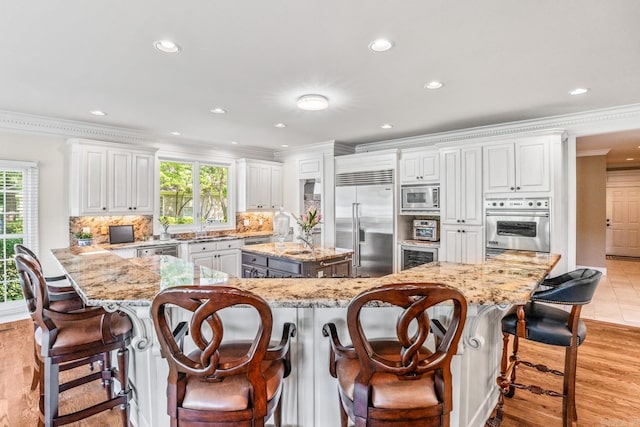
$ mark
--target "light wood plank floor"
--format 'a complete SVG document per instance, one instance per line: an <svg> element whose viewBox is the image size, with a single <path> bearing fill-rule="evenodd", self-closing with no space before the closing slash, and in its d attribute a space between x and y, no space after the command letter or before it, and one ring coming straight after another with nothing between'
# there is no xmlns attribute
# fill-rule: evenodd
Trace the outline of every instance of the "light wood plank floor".
<svg viewBox="0 0 640 427"><path fill-rule="evenodd" d="M640 328L593 321L587 321L588 337L579 350L577 383L579 426L640 426L640 332ZM0 325L0 427L35 426L37 418L37 392L29 390L32 368L33 332L31 319ZM506 401L504 426L551 427L561 425L561 399L537 396L525 391L517 391L515 397ZM564 350L521 340L521 353L527 360L536 361L559 370L563 368ZM65 413L80 405L102 398L104 391L97 382L63 393L61 397L61 412ZM522 366L518 378L524 382L533 382L545 387L561 390L561 378L541 374ZM102 413L76 424L76 426L118 426L118 410ZM88 370L88 366L76 369ZM74 374L73 370L64 374Z"/></svg>

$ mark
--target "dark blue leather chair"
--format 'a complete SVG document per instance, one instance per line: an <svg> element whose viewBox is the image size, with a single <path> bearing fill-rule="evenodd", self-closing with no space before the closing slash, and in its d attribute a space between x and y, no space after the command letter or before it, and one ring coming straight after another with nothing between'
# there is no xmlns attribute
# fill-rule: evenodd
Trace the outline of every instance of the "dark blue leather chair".
<svg viewBox="0 0 640 427"><path fill-rule="evenodd" d="M599 271L588 269L579 269L554 278L546 279L532 296L530 302L524 306L524 337L518 334L519 306L514 307L502 318L502 327L504 342L501 375L498 382L505 397L512 397L516 389L525 389L537 394L542 394L563 398L563 426L569 426L578 419L575 403L575 384L577 357L577 348L585 341L587 329L580 316L582 306L590 302L600 281L601 275ZM564 372L551 369L543 365L520 360L518 356L518 341L520 337L533 341L554 346L566 347ZM564 377L562 394L533 385L525 385L516 382L516 373L518 365L524 365L545 372ZM509 360L510 364L507 368L507 358L509 335L514 335L513 352ZM501 395L499 406L499 418L501 418L503 399ZM571 306L569 311L553 305Z"/></svg>

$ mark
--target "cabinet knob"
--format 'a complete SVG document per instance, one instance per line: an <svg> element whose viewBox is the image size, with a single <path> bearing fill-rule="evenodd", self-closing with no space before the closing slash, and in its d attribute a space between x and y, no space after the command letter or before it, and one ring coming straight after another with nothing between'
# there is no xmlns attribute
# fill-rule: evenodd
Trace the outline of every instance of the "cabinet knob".
<svg viewBox="0 0 640 427"><path fill-rule="evenodd" d="M459 222L464 223L465 223L465 220L464 219Z"/></svg>
<svg viewBox="0 0 640 427"><path fill-rule="evenodd" d="M461 230L462 233L465 233L465 230Z"/></svg>
<svg viewBox="0 0 640 427"><path fill-rule="evenodd" d="M462 222L458 219L457 222L458 223Z"/></svg>
<svg viewBox="0 0 640 427"><path fill-rule="evenodd" d="M521 189L518 185L518 187L516 187L516 190L520 190Z"/></svg>
<svg viewBox="0 0 640 427"><path fill-rule="evenodd" d="M457 232L460 233L462 231L458 229Z"/></svg>
<svg viewBox="0 0 640 427"><path fill-rule="evenodd" d="M105 211L106 211L106 207L103 207L102 210Z"/></svg>
<svg viewBox="0 0 640 427"><path fill-rule="evenodd" d="M514 187L510 187L510 191L511 189L512 191L516 189Z"/></svg>
<svg viewBox="0 0 640 427"><path fill-rule="evenodd" d="M128 207L129 210L132 210L132 207Z"/></svg>
<svg viewBox="0 0 640 427"><path fill-rule="evenodd" d="M134 210L138 209L136 208L138 207L133 207Z"/></svg>

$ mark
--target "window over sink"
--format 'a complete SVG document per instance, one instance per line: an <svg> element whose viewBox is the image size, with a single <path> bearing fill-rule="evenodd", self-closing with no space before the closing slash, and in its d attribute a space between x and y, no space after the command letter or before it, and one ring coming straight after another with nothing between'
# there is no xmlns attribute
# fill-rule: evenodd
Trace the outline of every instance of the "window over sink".
<svg viewBox="0 0 640 427"><path fill-rule="evenodd" d="M160 159L159 166L159 216L167 218L170 225L169 232L183 232L205 227L209 229L224 229L235 228L235 209L229 201L230 177L230 164L166 159Z"/></svg>

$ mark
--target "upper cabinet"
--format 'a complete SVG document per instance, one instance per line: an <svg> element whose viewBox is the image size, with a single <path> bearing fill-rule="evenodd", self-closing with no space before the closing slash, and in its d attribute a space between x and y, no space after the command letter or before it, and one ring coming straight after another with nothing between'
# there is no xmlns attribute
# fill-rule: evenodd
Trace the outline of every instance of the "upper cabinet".
<svg viewBox="0 0 640 427"><path fill-rule="evenodd" d="M154 202L154 188L153 184L154 170L154 151L139 150L128 150L121 145L82 140L69 140L69 172L70 212L71 216L125 214L153 214Z"/></svg>
<svg viewBox="0 0 640 427"><path fill-rule="evenodd" d="M238 211L241 212L253 210L274 210L279 208L283 202L282 187L283 189L283 167L281 163L242 159L238 161Z"/></svg>
<svg viewBox="0 0 640 427"><path fill-rule="evenodd" d="M440 178L440 170L439 151L432 149L430 150L402 150L400 161L400 178L401 184L407 184L432 183L439 182Z"/></svg>
<svg viewBox="0 0 640 427"><path fill-rule="evenodd" d="M441 183L441 223L446 224L456 224L479 225L483 224L482 209L482 151L480 147L465 147L461 148L444 149L440 151L442 172Z"/></svg>
<svg viewBox="0 0 640 427"><path fill-rule="evenodd" d="M484 150L484 187L485 193L538 192L550 192L550 145L547 137L540 137L513 142L485 145Z"/></svg>

